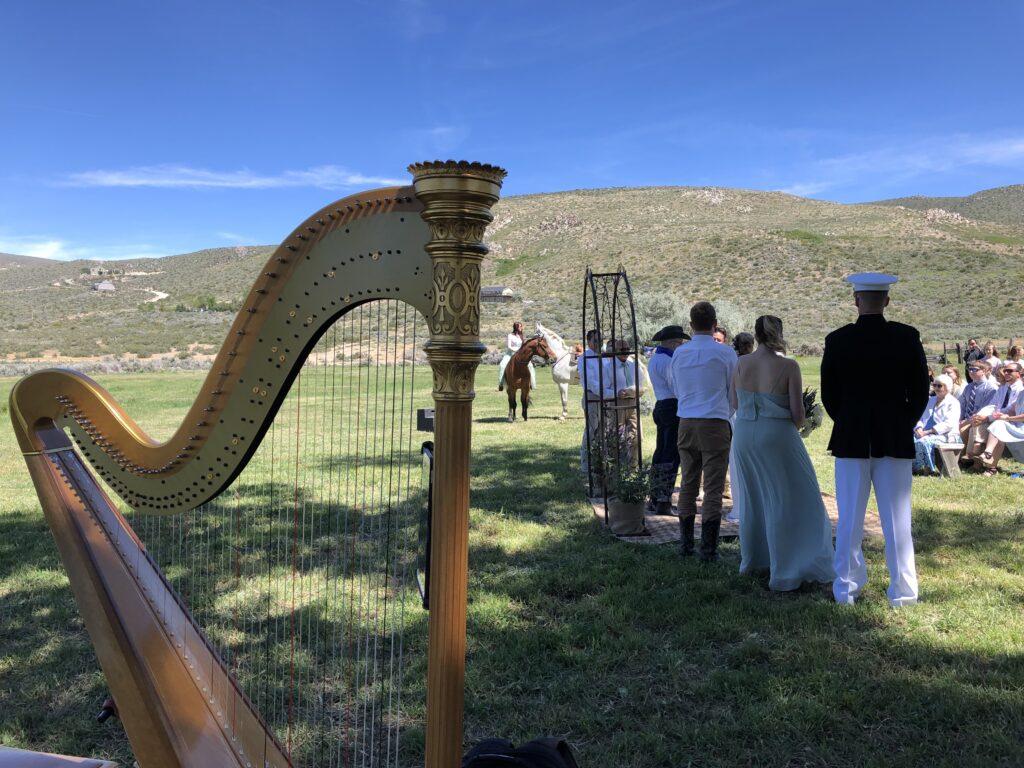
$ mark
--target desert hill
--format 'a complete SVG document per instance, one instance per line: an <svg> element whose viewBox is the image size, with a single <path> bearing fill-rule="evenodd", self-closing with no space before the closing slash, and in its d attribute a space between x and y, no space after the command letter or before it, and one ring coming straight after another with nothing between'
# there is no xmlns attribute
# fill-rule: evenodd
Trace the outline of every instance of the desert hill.
<svg viewBox="0 0 1024 768"><path fill-rule="evenodd" d="M497 346L513 319L522 319L529 329L538 319L573 339L580 337L584 271L588 266L599 272L626 268L642 316L653 322L684 319L688 303L703 297L720 303L733 332L767 311L784 317L790 342L814 350L828 329L852 319L851 297L842 276L860 270L893 271L902 277L894 295L893 318L915 323L929 342L963 339L966 334L1003 339L1024 337L1024 320L1014 298L1024 278L1024 223L1010 214L1024 201L1024 185L986 191L963 199L959 208L938 197L853 205L811 200L781 193L719 188L668 187L583 190L505 198L494 208L495 219L486 236L492 251L484 266L484 284L510 286L518 296L512 303L484 305L484 341ZM63 262L0 254L0 348L8 360L55 356L140 355L169 354L183 358L218 348L239 304L272 251L272 246L215 249L156 259L97 262ZM110 282L114 291L94 290L99 282Z"/></svg>
<svg viewBox="0 0 1024 768"><path fill-rule="evenodd" d="M961 215L967 218L1001 223L1016 227L1024 226L1024 185L1014 185L981 191L971 195L959 197L934 197L916 196L879 201L875 205L900 206L922 211L939 210Z"/></svg>

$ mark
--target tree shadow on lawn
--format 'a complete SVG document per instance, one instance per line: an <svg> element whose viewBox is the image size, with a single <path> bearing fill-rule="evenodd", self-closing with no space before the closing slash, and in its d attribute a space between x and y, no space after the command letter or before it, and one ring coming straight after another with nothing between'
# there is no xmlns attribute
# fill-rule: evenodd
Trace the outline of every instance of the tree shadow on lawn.
<svg viewBox="0 0 1024 768"><path fill-rule="evenodd" d="M123 729L115 721L101 727L94 721L108 690L72 595L51 534L40 511L16 509L0 515L0 578L4 583L0 629L0 742L29 748L125 760L130 755Z"/></svg>
<svg viewBox="0 0 1024 768"><path fill-rule="evenodd" d="M968 599L954 594L905 611L892 611L884 600L885 570L880 541L867 546L871 581L860 605L835 606L827 589L780 595L766 590L764 577L738 575L735 544L723 548L730 558L709 566L679 558L672 547L622 545L603 530L584 501L575 450L539 445L500 446L473 454L466 714L467 744L492 734L519 741L543 734L566 735L578 751L581 766L887 765L1013 765L1019 758L1019 735L1024 732L1024 656L1008 636L1004 649L959 639L956 622ZM59 578L7 592L0 641L6 663L0 674L0 732L6 740L51 750L127 758L127 746L121 727L96 727L80 702L100 702L106 690L69 591ZM936 575L953 582L963 565L986 565L1015 533L994 516L945 522L935 511L919 515L914 526L925 558L973 533L960 561L929 563ZM40 513L17 509L0 517L0 575L7 579L19 572L62 573L51 536Z"/></svg>
<svg viewBox="0 0 1024 768"><path fill-rule="evenodd" d="M1015 762L1024 725L1024 656L1007 637L1006 650L992 650L991 643L966 648L955 633L934 632L929 624L956 616L963 606L954 596L903 611L890 610L883 594L887 578L880 541L867 546L871 581L860 605L836 606L827 587L783 595L766 590L764 577L739 575L735 546L725 548L731 557L711 566L679 558L672 547L624 545L602 531L584 500L571 451L540 445L532 448L501 446L473 455L474 532L470 549L469 658L467 664L467 741L495 734L519 741L547 733L566 735L578 750L581 765L637 766L722 765L995 765ZM921 531L929 546L950 536L947 529ZM964 557L984 562L991 552L982 545ZM983 538L994 545L1004 532L994 525ZM938 565L952 579L962 564Z"/></svg>

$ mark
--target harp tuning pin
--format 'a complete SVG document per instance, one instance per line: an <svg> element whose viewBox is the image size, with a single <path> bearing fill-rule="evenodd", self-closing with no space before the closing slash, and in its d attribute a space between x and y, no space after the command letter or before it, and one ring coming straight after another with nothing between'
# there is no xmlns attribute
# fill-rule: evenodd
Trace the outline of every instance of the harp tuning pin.
<svg viewBox="0 0 1024 768"><path fill-rule="evenodd" d="M293 252L298 250L296 246L290 245L288 245L287 248L288 250Z"/></svg>
<svg viewBox="0 0 1024 768"><path fill-rule="evenodd" d="M317 217L316 222L322 226L324 223L323 219L322 218L318 218Z"/></svg>
<svg viewBox="0 0 1024 768"><path fill-rule="evenodd" d="M264 273L264 275L269 278L273 278L277 277L277 273L275 272L268 272Z"/></svg>
<svg viewBox="0 0 1024 768"><path fill-rule="evenodd" d="M267 293L268 292L264 289L261 288L256 290L256 293L262 295Z"/></svg>
<svg viewBox="0 0 1024 768"><path fill-rule="evenodd" d="M215 410L213 407L209 406L205 407L204 407L203 411L206 412L211 412Z"/></svg>
<svg viewBox="0 0 1024 768"><path fill-rule="evenodd" d="M307 241L307 237L305 235L299 234L298 233L297 238L303 241Z"/></svg>
<svg viewBox="0 0 1024 768"><path fill-rule="evenodd" d="M211 392L211 395L217 396L223 394L223 390L218 389Z"/></svg>
<svg viewBox="0 0 1024 768"><path fill-rule="evenodd" d="M312 233L316 233L318 231L314 228L309 226L306 227L307 231L308 231Z"/></svg>
<svg viewBox="0 0 1024 768"><path fill-rule="evenodd" d="M208 422L204 421L201 421L196 424L197 428L204 428L209 426Z"/></svg>

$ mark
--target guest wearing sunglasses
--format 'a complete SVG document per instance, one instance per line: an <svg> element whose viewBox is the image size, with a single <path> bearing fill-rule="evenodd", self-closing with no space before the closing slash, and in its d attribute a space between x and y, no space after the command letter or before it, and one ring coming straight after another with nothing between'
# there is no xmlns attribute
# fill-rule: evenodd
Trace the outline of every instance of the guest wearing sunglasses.
<svg viewBox="0 0 1024 768"><path fill-rule="evenodd" d="M994 476L997 472L997 465L1007 443L1018 443L1024 441L1024 387L1021 363L1009 362L1003 366L1003 374L1006 381L1005 390L1010 397L1000 402L1000 395L1005 391L1001 387L996 396L997 408L989 417L988 435L984 450L978 457L977 461L985 476Z"/></svg>
<svg viewBox="0 0 1024 768"><path fill-rule="evenodd" d="M1010 362L1003 365L1000 371L1003 381L989 404L977 411L971 419L970 445L965 453L969 456L975 458L983 470L990 468L992 456L984 456L993 453L985 447L989 437L988 431L992 423L1003 420L1005 414L1016 415L1016 410L1022 410L1018 401L1024 391L1024 382L1021 375L1022 367L1020 363Z"/></svg>
<svg viewBox="0 0 1024 768"><path fill-rule="evenodd" d="M913 471L923 474L938 474L938 468L935 461L935 446L941 443L952 442L960 443L959 428L961 405L950 393L953 383L949 375L941 374L935 377L932 386L934 393L930 398L923 414L914 429L915 458L913 462Z"/></svg>
<svg viewBox="0 0 1024 768"><path fill-rule="evenodd" d="M978 441L978 435L971 436L972 429L978 427L982 422L981 418L975 419L978 412L992 403L998 386L990 375L991 367L987 361L975 360L967 364L967 371L970 379L959 399L961 407L961 420L959 426L960 437L965 444L965 455L961 462L966 465L973 463L969 453Z"/></svg>

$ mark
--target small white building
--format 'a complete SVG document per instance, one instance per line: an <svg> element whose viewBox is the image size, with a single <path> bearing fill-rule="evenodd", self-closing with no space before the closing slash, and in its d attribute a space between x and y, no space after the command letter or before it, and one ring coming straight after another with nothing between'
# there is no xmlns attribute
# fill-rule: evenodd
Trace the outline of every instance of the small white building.
<svg viewBox="0 0 1024 768"><path fill-rule="evenodd" d="M490 286L481 288L481 302L487 302L502 303L510 301L514 298L514 293L511 288L504 286Z"/></svg>
<svg viewBox="0 0 1024 768"><path fill-rule="evenodd" d="M103 281L93 285L93 290L98 292L105 293L112 293L116 291L116 286L111 282L107 281Z"/></svg>

